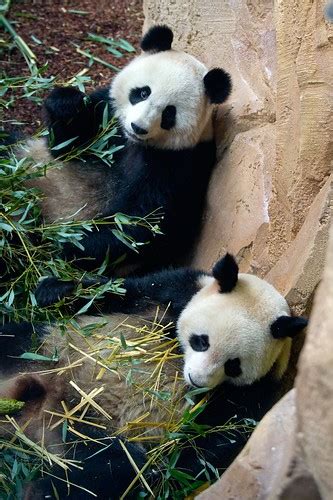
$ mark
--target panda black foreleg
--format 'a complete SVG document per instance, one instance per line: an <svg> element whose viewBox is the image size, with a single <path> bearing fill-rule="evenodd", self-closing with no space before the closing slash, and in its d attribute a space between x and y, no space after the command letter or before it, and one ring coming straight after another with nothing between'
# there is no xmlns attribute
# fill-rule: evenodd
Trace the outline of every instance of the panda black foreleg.
<svg viewBox="0 0 333 500"><path fill-rule="evenodd" d="M70 244L65 244L62 253L62 257L68 261L74 261L76 266L87 271L92 271L102 264L109 251L110 257L114 262L127 252L126 246L112 233L112 228L104 226L97 230L87 233L80 242L84 249L82 250ZM67 297L72 297L79 282L71 281L63 281L54 277L50 277L42 281L38 286L35 292L37 303L42 307L49 306ZM144 228L132 228L130 235L138 240L145 240L150 237L148 230ZM105 277L96 276L96 279L84 278L80 282L85 288L93 284L105 284L109 279ZM79 299L75 303L74 311L78 311L86 302ZM107 312L101 301L102 312Z"/></svg>
<svg viewBox="0 0 333 500"><path fill-rule="evenodd" d="M74 87L56 87L45 100L44 105L46 122L50 132L50 140L51 152L54 157L62 156L72 150L92 140L97 134L103 121L103 113L107 105L109 118L111 117L111 110L109 103L108 89L100 89L88 96ZM60 149L51 149L74 138L76 139Z"/></svg>
<svg viewBox="0 0 333 500"><path fill-rule="evenodd" d="M67 281L61 280L55 277L49 277L42 280L37 287L34 293L37 301L38 305L42 307L46 307L56 303L66 297L68 297L73 293L75 289L78 284L74 281Z"/></svg>
<svg viewBox="0 0 333 500"><path fill-rule="evenodd" d="M74 261L76 266L87 271L93 271L98 267L102 265L108 252L112 261L116 261L127 253L129 254L126 263L130 263L132 258L138 258L134 250L131 252L117 236L112 231L112 227L108 226L103 226L98 230L93 230L92 232L86 233L80 242L82 244L83 250L76 247L71 244L65 244L62 253L62 257L68 261ZM36 299L38 304L43 307L53 304L64 298L73 296L73 293L78 283L74 281L62 281L56 278L51 277L42 281L37 288L35 292ZM136 241L146 242L152 236L148 229L140 227L132 227L127 233ZM87 287L94 283L101 284L108 282L107 278L97 276L96 280L84 278L81 283L83 287ZM108 305L109 301L105 301L105 305L102 301L99 304L103 313L109 311ZM78 311L84 304L80 299L75 302L74 311ZM117 304L116 302L111 308L111 312L118 312Z"/></svg>
<svg viewBox="0 0 333 500"><path fill-rule="evenodd" d="M126 314L143 313L156 305L168 307L168 313L176 320L181 312L192 297L199 290L198 278L204 273L188 268L167 269L139 277L129 277L124 280L123 287L126 291L124 295L117 295L112 292L104 292L103 297L96 300L89 312L114 313L121 312ZM35 293L37 302L42 308L64 298L69 298L79 283L62 281L55 278L47 278L40 283ZM77 312L91 299L79 297L70 301L71 312ZM98 284L105 284L109 279L101 276L95 279L84 279L80 282L84 288L89 286L94 282Z"/></svg>

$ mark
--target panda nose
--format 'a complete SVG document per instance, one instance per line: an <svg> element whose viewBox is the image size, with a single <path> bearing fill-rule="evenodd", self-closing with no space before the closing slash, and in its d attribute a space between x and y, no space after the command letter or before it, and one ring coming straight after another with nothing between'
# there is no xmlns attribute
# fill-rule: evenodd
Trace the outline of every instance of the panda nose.
<svg viewBox="0 0 333 500"><path fill-rule="evenodd" d="M148 131L140 127L133 122L131 122L131 126L134 132L139 135L144 135L148 133Z"/></svg>

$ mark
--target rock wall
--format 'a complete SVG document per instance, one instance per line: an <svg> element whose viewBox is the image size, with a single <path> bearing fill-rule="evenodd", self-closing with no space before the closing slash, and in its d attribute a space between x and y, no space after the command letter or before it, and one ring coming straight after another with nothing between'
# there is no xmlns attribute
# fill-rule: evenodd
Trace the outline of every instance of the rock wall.
<svg viewBox="0 0 333 500"><path fill-rule="evenodd" d="M320 279L332 210L333 96L333 28L325 20L323 14L324 0L279 0L274 8L274 0L187 0L143 0L147 27L155 22L171 25L175 34L174 47L192 52L210 67L221 66L232 74L235 89L228 103L217 110L216 131L219 159L210 184L203 227L193 258L193 264L207 269L227 250L238 256L242 270L265 276L284 293L295 310L302 313L308 309L315 289Z"/></svg>
<svg viewBox="0 0 333 500"><path fill-rule="evenodd" d="M298 423L298 440L302 455L319 488L322 498L329 500L333 498L333 226L329 246L323 278L315 298L314 307L308 330L306 343L302 352L299 364L299 371L296 381L296 389L297 393L296 404Z"/></svg>

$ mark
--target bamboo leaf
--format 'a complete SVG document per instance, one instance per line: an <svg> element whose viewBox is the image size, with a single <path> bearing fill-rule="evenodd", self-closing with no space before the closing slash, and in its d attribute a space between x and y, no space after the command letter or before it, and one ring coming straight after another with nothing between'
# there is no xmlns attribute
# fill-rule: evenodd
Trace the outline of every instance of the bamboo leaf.
<svg viewBox="0 0 333 500"><path fill-rule="evenodd" d="M80 136L75 136L77 137L74 137L65 141L60 144L53 147L51 149L55 151L55 150L59 150L64 148L68 146L70 144L74 142Z"/></svg>
<svg viewBox="0 0 333 500"><path fill-rule="evenodd" d="M18 358L27 360L36 361L55 362L59 361L59 358L57 354L55 354L51 357L46 356L31 352L26 352L19 356L18 357Z"/></svg>

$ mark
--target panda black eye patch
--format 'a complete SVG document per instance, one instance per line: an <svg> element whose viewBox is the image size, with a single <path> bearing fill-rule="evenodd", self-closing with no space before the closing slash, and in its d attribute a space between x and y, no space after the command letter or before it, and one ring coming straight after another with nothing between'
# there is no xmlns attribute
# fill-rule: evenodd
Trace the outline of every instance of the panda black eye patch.
<svg viewBox="0 0 333 500"><path fill-rule="evenodd" d="M208 350L209 346L210 347L208 335L201 335L193 334L190 336L189 343L190 345L194 351L202 352Z"/></svg>
<svg viewBox="0 0 333 500"><path fill-rule="evenodd" d="M236 358L232 359L229 359L225 362L224 367L225 375L231 377L237 377L242 374L242 372L240 358Z"/></svg>
<svg viewBox="0 0 333 500"><path fill-rule="evenodd" d="M175 126L176 120L176 107L172 105L168 105L163 111L162 113L161 126L162 129L169 130Z"/></svg>
<svg viewBox="0 0 333 500"><path fill-rule="evenodd" d="M151 90L149 86L145 86L143 87L138 87L131 89L129 96L129 100L132 105L134 105L142 101L147 100L151 93Z"/></svg>

